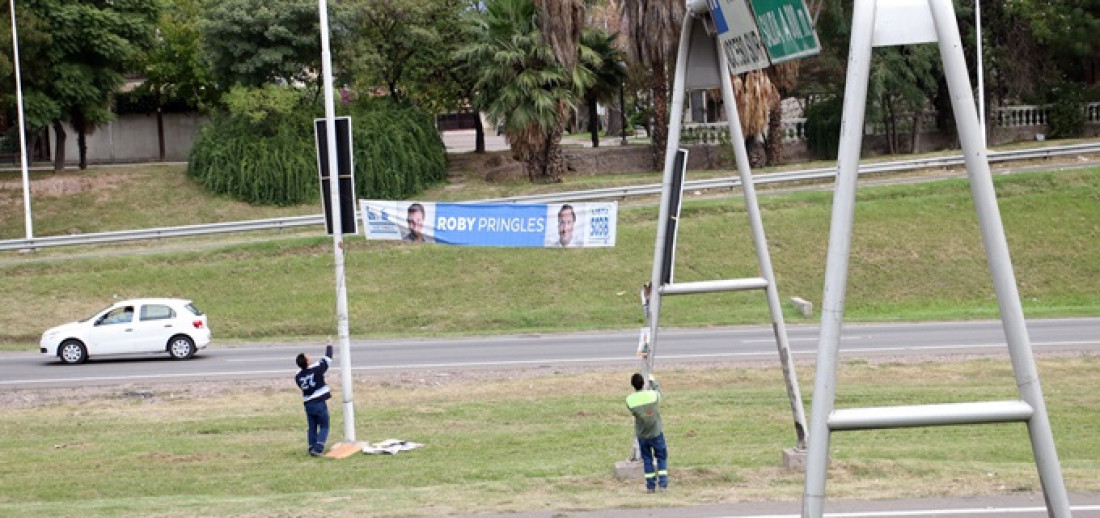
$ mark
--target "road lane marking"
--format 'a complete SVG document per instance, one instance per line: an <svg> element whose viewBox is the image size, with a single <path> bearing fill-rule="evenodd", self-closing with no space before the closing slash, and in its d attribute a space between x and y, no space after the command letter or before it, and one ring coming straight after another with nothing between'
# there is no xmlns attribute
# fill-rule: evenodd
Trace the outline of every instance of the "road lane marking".
<svg viewBox="0 0 1100 518"><path fill-rule="evenodd" d="M617 363L637 361L636 356L609 357L518 360L483 362L462 362L419 364L407 364L352 367L353 371L370 371L404 369L478 367L496 367L541 364L570 363L590 363L613 362ZM294 368L289 369L246 371L211 372L91 377L9 380L0 381L0 385L37 384L83 382L121 381L166 378L187 378L211 376L226 376L230 377L294 373ZM844 353L861 352L892 352L922 350L936 350L978 348L1007 348L1004 344L986 344L958 345L842 349ZM674 355L661 354L660 359L694 359L774 356L774 351L764 352L742 352ZM1100 341L1038 342L1032 345L1056 346L1061 345L1100 345ZM271 361L266 359L228 359L227 362L256 362ZM814 350L791 351L791 354L805 355L816 354Z"/></svg>

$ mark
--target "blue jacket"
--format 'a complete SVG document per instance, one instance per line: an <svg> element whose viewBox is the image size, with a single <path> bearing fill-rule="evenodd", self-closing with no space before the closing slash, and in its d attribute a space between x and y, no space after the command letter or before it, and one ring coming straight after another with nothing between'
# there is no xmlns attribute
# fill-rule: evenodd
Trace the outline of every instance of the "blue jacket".
<svg viewBox="0 0 1100 518"><path fill-rule="evenodd" d="M326 347L325 356L305 369L300 370L295 377L296 383L302 391L304 404L313 401L324 401L330 399L330 390L324 378L324 374L327 370L332 361L333 349L331 345Z"/></svg>

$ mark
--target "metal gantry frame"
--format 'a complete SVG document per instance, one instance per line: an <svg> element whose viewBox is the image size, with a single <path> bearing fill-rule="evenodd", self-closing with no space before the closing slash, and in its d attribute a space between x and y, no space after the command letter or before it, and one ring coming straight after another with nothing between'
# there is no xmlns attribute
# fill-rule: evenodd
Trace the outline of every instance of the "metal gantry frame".
<svg viewBox="0 0 1100 518"><path fill-rule="evenodd" d="M684 17L678 51L670 111L669 131L665 159L661 201L652 271L648 321L650 345L643 363L646 375L653 370L658 335L661 300L663 296L746 290L764 290L772 319L772 326L786 383L796 435L795 450L804 451L807 443L805 415L796 374L791 361L789 342L747 154L725 51L710 27L710 13L706 2L697 0L689 3ZM665 250L669 222L677 151L679 146L690 61L693 76L706 76L698 87L720 86L723 98L738 170L761 276L754 278L675 283L662 283L662 272L666 270L664 262L673 256Z"/></svg>
<svg viewBox="0 0 1100 518"><path fill-rule="evenodd" d="M968 74L952 0L855 0L838 157L838 172L832 210L812 408L802 516L806 518L822 518L831 433L835 431L926 426L1026 422L1049 517L1071 517L1071 512L1019 297ZM872 47L938 42L981 232L1018 390L1020 400L865 408L835 409L837 359L844 308L858 172Z"/></svg>

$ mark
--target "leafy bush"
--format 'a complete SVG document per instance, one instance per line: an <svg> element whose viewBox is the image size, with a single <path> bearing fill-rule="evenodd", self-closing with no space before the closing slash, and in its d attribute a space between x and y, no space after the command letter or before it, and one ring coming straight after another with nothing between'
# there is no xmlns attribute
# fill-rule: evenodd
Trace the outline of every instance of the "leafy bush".
<svg viewBox="0 0 1100 518"><path fill-rule="evenodd" d="M356 188L360 197L378 199L402 199L420 192L429 186L445 179L446 169L445 147L435 127L433 116L412 107L396 107L387 99L368 99L358 101L351 105L352 129L355 150L354 157Z"/></svg>
<svg viewBox="0 0 1100 518"><path fill-rule="evenodd" d="M255 204L291 205L316 200L320 197L313 121L324 111L306 95L293 89L266 87L262 89L238 89L225 96L228 112L217 113L199 134L191 153L188 174L209 190ZM386 100L366 100L345 107L351 114L357 198L404 199L445 178L446 150L429 115L410 107L397 107Z"/></svg>
<svg viewBox="0 0 1100 518"><path fill-rule="evenodd" d="M1066 81L1058 84L1051 88L1051 103L1048 122L1049 126L1049 136L1053 138L1071 138L1080 136L1087 121L1087 117L1084 107L1086 97L1084 87L1080 84Z"/></svg>
<svg viewBox="0 0 1100 518"><path fill-rule="evenodd" d="M805 128L808 148L818 159L836 159L840 135L843 104L843 96L833 95L824 98L809 105L805 111L806 124Z"/></svg>

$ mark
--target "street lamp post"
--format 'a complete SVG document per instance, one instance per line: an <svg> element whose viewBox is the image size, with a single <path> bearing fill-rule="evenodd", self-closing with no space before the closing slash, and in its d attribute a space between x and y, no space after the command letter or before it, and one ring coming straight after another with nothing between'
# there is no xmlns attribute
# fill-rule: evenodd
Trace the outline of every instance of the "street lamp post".
<svg viewBox="0 0 1100 518"><path fill-rule="evenodd" d="M346 289L342 224L335 116L335 104L333 93L332 61L330 46L327 0L318 0L321 43L322 73L323 80L327 147L326 152L328 157L331 212L336 285L337 327L341 365L341 380L343 393L344 426L346 443L356 443L353 390L352 386L348 308Z"/></svg>
<svg viewBox="0 0 1100 518"><path fill-rule="evenodd" d="M15 0L10 0L10 7L12 27L13 55L16 85L18 122L20 145L21 168L24 191L25 225L26 236L28 240L33 239L33 222L31 206L29 177L25 130L25 119L21 81L21 75L15 8Z"/></svg>
<svg viewBox="0 0 1100 518"><path fill-rule="evenodd" d="M976 45L978 105L979 126L981 130L982 144L984 148L988 147L985 108L985 103L984 99L985 95L983 78L984 74L983 55L983 48L981 18L980 0L975 0Z"/></svg>

